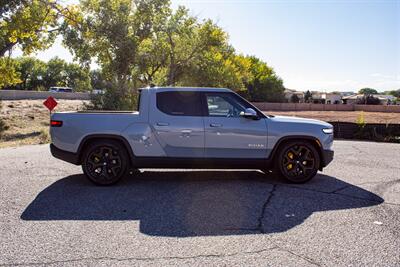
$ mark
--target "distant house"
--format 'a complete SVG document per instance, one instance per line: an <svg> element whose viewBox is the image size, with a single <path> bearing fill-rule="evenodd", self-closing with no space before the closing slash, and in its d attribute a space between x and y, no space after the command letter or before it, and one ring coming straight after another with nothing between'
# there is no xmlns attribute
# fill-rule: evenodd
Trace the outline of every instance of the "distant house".
<svg viewBox="0 0 400 267"><path fill-rule="evenodd" d="M321 96L325 99L325 103L328 104L341 104L342 102L342 97L340 93L325 93Z"/></svg>
<svg viewBox="0 0 400 267"><path fill-rule="evenodd" d="M330 104L341 104L342 102L342 97L340 93L328 93L316 91L312 91L311 93L312 95L312 99L313 103Z"/></svg>
<svg viewBox="0 0 400 267"><path fill-rule="evenodd" d="M345 92L340 92L340 94L342 97L346 96L350 96L356 94L352 91L349 91Z"/></svg>
<svg viewBox="0 0 400 267"><path fill-rule="evenodd" d="M395 103L395 99L396 99L394 96L390 95L374 94L373 97L378 98L380 102L381 105L387 105ZM355 94L351 95L342 97L344 103L347 104L358 104L356 103L364 97L364 95L362 94Z"/></svg>

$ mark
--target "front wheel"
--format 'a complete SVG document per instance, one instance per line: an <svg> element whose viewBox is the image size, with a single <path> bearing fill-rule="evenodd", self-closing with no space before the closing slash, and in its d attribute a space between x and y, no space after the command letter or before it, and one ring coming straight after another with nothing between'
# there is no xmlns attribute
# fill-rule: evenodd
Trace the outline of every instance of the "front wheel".
<svg viewBox="0 0 400 267"><path fill-rule="evenodd" d="M97 141L92 143L85 149L83 157L82 168L84 173L90 181L98 185L110 185L115 183L125 176L128 165L128 155L125 148L118 142L111 140L105 140L103 141Z"/></svg>
<svg viewBox="0 0 400 267"><path fill-rule="evenodd" d="M281 176L290 182L295 183L304 183L310 180L317 174L320 163L320 157L317 150L315 148L311 143L304 141L293 141L285 144L281 147L276 160L276 168Z"/></svg>

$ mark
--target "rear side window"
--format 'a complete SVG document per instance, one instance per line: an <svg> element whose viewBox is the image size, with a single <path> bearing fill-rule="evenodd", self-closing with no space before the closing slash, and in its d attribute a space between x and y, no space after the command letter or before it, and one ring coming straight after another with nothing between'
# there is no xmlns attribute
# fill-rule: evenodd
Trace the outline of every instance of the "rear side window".
<svg viewBox="0 0 400 267"><path fill-rule="evenodd" d="M201 102L201 94L197 92L187 91L177 91L175 92L172 91L168 92L160 92L156 94L157 108L164 113L171 115L178 116L202 116L201 107L202 109Z"/></svg>

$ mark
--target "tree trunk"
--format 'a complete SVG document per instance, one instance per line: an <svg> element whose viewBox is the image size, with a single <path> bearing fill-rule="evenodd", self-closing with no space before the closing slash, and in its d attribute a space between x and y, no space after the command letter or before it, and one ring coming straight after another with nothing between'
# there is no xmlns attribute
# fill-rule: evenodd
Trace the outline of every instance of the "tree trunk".
<svg viewBox="0 0 400 267"><path fill-rule="evenodd" d="M175 71L176 73L176 66L172 64L169 67L167 83L168 86L175 86L176 82Z"/></svg>

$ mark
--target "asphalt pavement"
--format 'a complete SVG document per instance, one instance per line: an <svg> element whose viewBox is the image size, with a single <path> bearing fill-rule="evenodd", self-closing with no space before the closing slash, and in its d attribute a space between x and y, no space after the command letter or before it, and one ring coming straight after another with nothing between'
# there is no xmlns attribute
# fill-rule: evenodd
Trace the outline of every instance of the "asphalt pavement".
<svg viewBox="0 0 400 267"><path fill-rule="evenodd" d="M301 186L284 183L272 174L266 175L254 170L221 171L211 170L145 170L111 187L99 187L92 184L83 176L80 167L68 164L51 157L48 145L39 145L0 149L0 266L17 265L132 266L168 266L175 265L206 266L366 266L400 266L400 144L345 141L335 141L335 160L310 182Z"/></svg>

